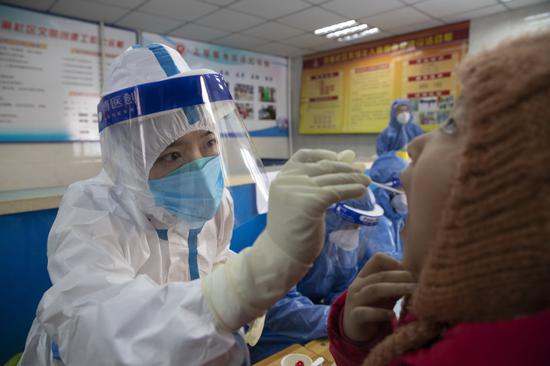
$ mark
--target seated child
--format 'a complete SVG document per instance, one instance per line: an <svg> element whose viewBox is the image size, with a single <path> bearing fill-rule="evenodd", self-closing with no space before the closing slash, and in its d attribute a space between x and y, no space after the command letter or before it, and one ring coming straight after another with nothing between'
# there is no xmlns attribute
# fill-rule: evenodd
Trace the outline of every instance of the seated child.
<svg viewBox="0 0 550 366"><path fill-rule="evenodd" d="M330 349L338 365L398 366L495 365L550 365L550 132L550 31L523 37L467 60L459 71L463 92L448 122L438 130L417 138L407 148L413 163L400 175L408 200L408 217L403 231L404 249L403 264L383 254L374 255L362 269L347 291L333 303L329 321ZM393 319L392 306L403 296L408 296L399 321Z"/></svg>

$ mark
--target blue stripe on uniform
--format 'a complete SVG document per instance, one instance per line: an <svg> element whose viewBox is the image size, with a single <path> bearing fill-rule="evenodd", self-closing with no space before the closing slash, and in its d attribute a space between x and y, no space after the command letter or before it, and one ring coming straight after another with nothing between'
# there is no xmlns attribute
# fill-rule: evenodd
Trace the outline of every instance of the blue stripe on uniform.
<svg viewBox="0 0 550 366"><path fill-rule="evenodd" d="M197 279L201 276L199 274L198 263L198 246L197 244L198 240L198 236L202 229L203 228L197 229L191 229L189 233L188 240L188 244L189 252L188 259L189 271L191 280Z"/></svg>
<svg viewBox="0 0 550 366"><path fill-rule="evenodd" d="M61 361L61 359L58 346L55 342L52 342L51 347L52 358L55 360L60 361Z"/></svg>
<svg viewBox="0 0 550 366"><path fill-rule="evenodd" d="M146 46L155 56L160 65L168 77L180 73L180 71L177 67L174 61L170 55L162 45L157 43L153 43Z"/></svg>
<svg viewBox="0 0 550 366"><path fill-rule="evenodd" d="M168 230L164 229L156 229L157 234L159 238L159 239L164 240L168 240Z"/></svg>

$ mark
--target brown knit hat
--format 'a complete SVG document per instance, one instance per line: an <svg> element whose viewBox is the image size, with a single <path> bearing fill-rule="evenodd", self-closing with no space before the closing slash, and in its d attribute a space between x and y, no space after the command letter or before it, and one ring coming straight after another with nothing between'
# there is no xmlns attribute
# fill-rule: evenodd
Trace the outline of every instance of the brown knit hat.
<svg viewBox="0 0 550 366"><path fill-rule="evenodd" d="M420 347L438 337L444 327L463 322L479 322L512 319L517 316L532 314L550 307L550 31L520 38L465 61L459 72L463 87L462 105L465 111L467 130L465 146L438 233L420 276L418 288L413 297L412 309L419 321L405 326L379 344L371 353L363 365L384 366L400 355Z"/></svg>

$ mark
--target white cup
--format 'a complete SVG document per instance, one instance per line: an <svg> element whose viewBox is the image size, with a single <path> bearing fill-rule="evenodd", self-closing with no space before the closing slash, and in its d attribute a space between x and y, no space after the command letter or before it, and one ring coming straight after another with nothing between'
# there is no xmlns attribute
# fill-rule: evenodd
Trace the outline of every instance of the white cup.
<svg viewBox="0 0 550 366"><path fill-rule="evenodd" d="M304 354L294 353L285 356L281 361L281 366L298 366L300 361L303 363L303 366L312 366L310 365L314 362L313 361L310 357Z"/></svg>

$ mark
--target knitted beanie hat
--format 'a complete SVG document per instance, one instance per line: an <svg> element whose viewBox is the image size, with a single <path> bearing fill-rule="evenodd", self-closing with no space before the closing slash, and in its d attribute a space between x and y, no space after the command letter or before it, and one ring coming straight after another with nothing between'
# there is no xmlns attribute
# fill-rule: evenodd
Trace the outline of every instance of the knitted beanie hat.
<svg viewBox="0 0 550 366"><path fill-rule="evenodd" d="M467 125L465 145L438 232L419 279L418 287L413 297L412 310L419 320L402 328L379 344L365 361L364 365L385 365L400 355L418 348L438 337L444 327L463 322L479 322L512 319L519 316L532 314L550 307L550 31L519 38L465 61L459 72L463 87L462 105Z"/></svg>

